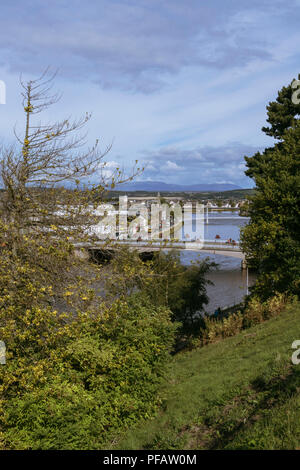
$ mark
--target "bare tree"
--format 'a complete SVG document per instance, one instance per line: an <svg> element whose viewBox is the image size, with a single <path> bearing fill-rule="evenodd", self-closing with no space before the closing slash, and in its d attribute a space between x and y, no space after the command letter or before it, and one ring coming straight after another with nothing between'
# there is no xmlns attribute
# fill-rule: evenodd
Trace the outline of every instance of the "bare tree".
<svg viewBox="0 0 300 470"><path fill-rule="evenodd" d="M60 99L59 94L50 94L55 74L49 76L48 69L40 78L26 82L21 81L23 104L25 119L23 136L15 130L16 144L2 149L0 161L0 173L4 188L1 200L1 218L14 226L14 244L21 233L45 231L47 227L55 227L56 231L62 227L74 236L75 232L83 234L82 225L92 220L87 209L93 201L99 202L105 190L122 182L130 180L141 170L135 165L130 175L125 176L123 170L117 168L107 176L105 157L111 148L111 144L101 152L98 139L93 146L86 148L86 132L82 133L91 117L88 113L76 120L66 119L51 124L39 122L35 117L45 111ZM86 185L84 190L82 185L91 174L99 180L91 187Z"/></svg>

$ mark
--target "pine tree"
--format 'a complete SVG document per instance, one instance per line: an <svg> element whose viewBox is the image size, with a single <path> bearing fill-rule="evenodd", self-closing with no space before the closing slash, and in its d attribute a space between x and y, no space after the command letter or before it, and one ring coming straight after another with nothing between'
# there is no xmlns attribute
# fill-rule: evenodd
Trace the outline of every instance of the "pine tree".
<svg viewBox="0 0 300 470"><path fill-rule="evenodd" d="M292 80L291 84L286 87L284 86L278 93L278 95L275 101L270 102L268 106L266 107L268 116L267 121L270 125L270 127L263 127L262 130L264 132L268 135L277 139L282 139L284 132L288 129L293 126L298 115L300 118L300 104L295 104L292 99L294 91L292 87L294 80ZM300 80L300 73L299 78Z"/></svg>
<svg viewBox="0 0 300 470"><path fill-rule="evenodd" d="M258 152L252 157L245 157L247 166L246 175L254 179L257 191L250 201L249 210L250 222L242 232L242 245L250 264L258 269L258 278L254 291L264 299L277 292L300 293L300 143L300 120L295 117L299 113L300 105L293 105L291 98L291 87L285 87L280 91L276 102L270 103L267 107L271 128L262 128L268 134L281 139L274 146L266 149L263 153Z"/></svg>

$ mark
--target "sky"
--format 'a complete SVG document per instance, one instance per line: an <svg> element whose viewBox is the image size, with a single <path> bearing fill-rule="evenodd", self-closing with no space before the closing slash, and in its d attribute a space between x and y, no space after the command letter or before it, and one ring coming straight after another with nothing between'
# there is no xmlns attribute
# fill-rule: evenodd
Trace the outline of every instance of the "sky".
<svg viewBox="0 0 300 470"><path fill-rule="evenodd" d="M58 71L54 86L62 95L61 100L46 111L43 119L48 122L69 116L76 117L88 112L93 114L88 126L88 145L98 139L103 149L112 143L112 148L106 158L109 162L108 168L119 166L129 170L136 158L145 169L138 179L183 184L231 183L245 188L253 186L253 182L244 175L244 158L273 144L273 140L260 131L266 123L266 104L276 98L278 90L287 85L300 74L300 0L253 0L249 1L239 0L128 0L53 0L49 3L41 0L1 0L0 56L0 79L6 84L6 104L0 104L0 140L5 143L13 141L13 126L22 134L24 118L20 94L20 73L24 81L37 78L49 66L52 71Z"/></svg>

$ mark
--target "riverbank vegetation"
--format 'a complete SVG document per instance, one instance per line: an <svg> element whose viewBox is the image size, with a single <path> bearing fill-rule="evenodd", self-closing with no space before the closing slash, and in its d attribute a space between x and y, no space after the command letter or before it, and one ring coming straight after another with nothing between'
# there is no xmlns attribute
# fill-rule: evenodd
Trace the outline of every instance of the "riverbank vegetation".
<svg viewBox="0 0 300 470"><path fill-rule="evenodd" d="M0 338L6 345L5 361L0 370L0 449L86 449L101 448L105 440L133 422L152 415L160 404L158 390L174 346L179 314L183 317L191 316L193 310L207 302L204 274L209 266L205 264L187 269L182 267L175 255L156 257L150 263L143 263L136 254L122 250L111 264L112 279L105 277L103 267L75 255L75 245L89 239L89 226L96 222L89 205L94 198L99 203L109 183L103 175L100 184L84 191L76 189L77 181L105 168L104 153L98 152L96 145L86 152L79 153L84 142L75 134L89 121L89 116L70 124L67 120L53 125L37 123L35 116L55 102L55 97L48 98L48 81L44 78L23 85L25 123L24 138L18 137L15 146L2 149L0 165L2 183L4 188L0 203ZM110 186L125 179L119 170L109 176ZM107 287L107 296L99 295L99 282L105 282ZM65 189L62 183L69 182L76 185L74 190Z"/></svg>
<svg viewBox="0 0 300 470"><path fill-rule="evenodd" d="M299 167L298 122L285 132L281 145L264 156L256 156L249 164L258 188L248 208L252 220L244 234L243 242L248 257L259 269L259 282L241 310L219 318L210 318L203 313L208 302L206 274L217 266L207 260L184 267L175 252L155 254L152 259L143 262L137 252L122 247L115 253L108 267L79 256L81 244L89 239L89 227L95 223L91 201L101 202L107 188L133 177L140 170L134 167L129 177L117 170L106 179L104 152L98 152L98 144L81 154L83 141L75 135L89 121L89 115L70 124L68 120L46 126L35 123L34 116L55 102L56 97L48 98L49 82L43 78L23 85L25 123L23 137L17 137L16 145L2 150L0 164L3 189L0 201L0 340L6 344L6 364L0 365L0 449L97 449L120 446L131 448L267 448L266 433L273 448L296 448L299 444L299 370L288 361L289 348L299 332L299 305L295 299L298 293L299 239L295 229L300 215L295 208L299 197L292 188L299 183ZM79 191L79 185L95 172L101 175L99 184ZM274 156L274 173L265 177ZM258 175L259 170L270 184L268 188ZM262 224L262 235L259 239L258 223ZM66 182L72 183L72 190L65 188Z"/></svg>
<svg viewBox="0 0 300 470"><path fill-rule="evenodd" d="M2 150L0 165L3 190L0 207L0 338L6 345L6 363L0 367L0 449L98 449L109 435L129 423L152 414L159 404L157 391L173 346L176 323L172 322L170 309L164 305L152 305L146 297L140 298L135 295L105 299L98 295L95 286L102 277L101 267L75 255L74 243L87 240L89 226L95 222L89 206L91 197L101 198L108 183L104 176L100 178L100 184L88 191L66 190L57 184L71 182L77 185L77 178L86 178L97 169L98 175L105 166L104 153L97 150L97 145L82 153L83 140L77 134L89 120L89 115L71 123L67 120L52 125L37 123L35 117L57 98L48 96L49 82L44 76L39 80L23 84L25 123L24 138L18 137L16 145ZM118 169L110 178L111 185L125 178Z"/></svg>
<svg viewBox="0 0 300 470"><path fill-rule="evenodd" d="M154 307L164 306L170 310L172 322L178 323L176 339L178 346L186 347L190 340L199 334L200 328L204 326L203 313L209 301L206 290L206 286L213 283L206 279L206 275L210 270L218 268L216 264L207 260L198 259L189 266L185 266L181 263L179 252L174 250L167 252L162 251L155 253L152 259L145 262L141 260L138 252L122 248L116 252L110 264L109 273L106 277L106 291L108 296L126 298L130 293L138 292L139 298L146 298Z"/></svg>
<svg viewBox="0 0 300 470"><path fill-rule="evenodd" d="M167 378L161 393L164 398L160 411L152 420L143 421L139 425L127 430L115 444L107 443L107 448L130 449L232 449L300 449L300 366L291 364L292 344L295 339L300 337L300 303L296 302L286 306L280 313L263 323L257 324L231 337L216 341L199 349L178 354L170 360Z"/></svg>

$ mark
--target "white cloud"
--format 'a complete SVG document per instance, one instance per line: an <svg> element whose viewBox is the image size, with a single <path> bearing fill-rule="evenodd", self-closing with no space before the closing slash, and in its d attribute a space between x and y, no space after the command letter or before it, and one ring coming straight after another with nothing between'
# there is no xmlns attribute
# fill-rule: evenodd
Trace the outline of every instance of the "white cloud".
<svg viewBox="0 0 300 470"><path fill-rule="evenodd" d="M34 78L49 64L60 69L55 86L64 93L62 101L46 112L45 120L50 122L69 115L77 116L87 111L93 112L88 139L90 145L99 137L102 150L114 140L105 171L111 171L118 166L130 167L135 160L149 162L143 178L187 183L212 182L227 178L239 185L250 185L249 181L244 175L243 155L252 155L257 148L272 145L272 141L260 131L266 120L266 104L275 98L279 89L299 74L299 35L300 13L299 2L278 0L236 0L204 2L197 0L139 0L90 0L87 4L74 0L71 14L68 0L53 0L51 7L38 0L24 0L22 8L7 0L2 0L1 13L5 20L0 31L0 79L5 81L7 90L7 105L0 105L0 125L1 137L7 140L13 137L12 129L17 119L21 136L23 118L17 83L19 72L25 72L25 78ZM30 13L24 22L23 8L28 8Z"/></svg>
<svg viewBox="0 0 300 470"><path fill-rule="evenodd" d="M169 160L168 160L164 166L162 168L165 170L177 170L175 171L181 170L184 168L182 167L181 167L174 162L173 162Z"/></svg>

